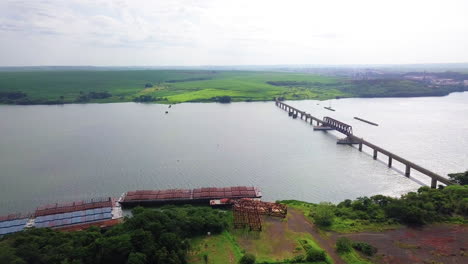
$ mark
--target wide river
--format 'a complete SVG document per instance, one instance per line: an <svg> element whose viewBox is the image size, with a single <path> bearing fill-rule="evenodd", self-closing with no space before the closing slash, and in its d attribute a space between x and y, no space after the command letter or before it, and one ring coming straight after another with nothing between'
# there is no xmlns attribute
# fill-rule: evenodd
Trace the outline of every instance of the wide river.
<svg viewBox="0 0 468 264"><path fill-rule="evenodd" d="M325 201L337 202L344 199L377 194L400 195L430 182L426 177L405 178L401 173L403 166L394 160L395 169L388 169L383 156L381 161L374 161L367 150L361 153L354 147L336 145L337 134L314 131L309 124L298 119L294 120L272 102L222 104L214 103L190 103L174 105L170 108L166 105L129 103L107 104L81 104L58 106L0 106L0 214L31 211L39 205L55 202L110 196L116 197L129 190L245 185L258 186L263 192L265 200L296 199L314 202ZM468 169L468 93L454 93L445 97L366 99L345 99L326 101L292 101L288 103L317 117L330 116L352 125L355 134L440 174L462 171ZM377 127L355 120L354 115L380 124ZM337 110L332 112L322 108L330 105Z"/></svg>

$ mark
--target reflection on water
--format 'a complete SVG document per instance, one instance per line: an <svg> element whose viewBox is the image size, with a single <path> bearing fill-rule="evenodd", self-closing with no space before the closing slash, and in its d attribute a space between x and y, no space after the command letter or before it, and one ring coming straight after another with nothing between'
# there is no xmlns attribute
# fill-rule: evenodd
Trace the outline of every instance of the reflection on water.
<svg viewBox="0 0 468 264"><path fill-rule="evenodd" d="M203 104L178 104L169 109L164 105L126 103L53 106L0 106L1 133L0 142L0 214L32 210L40 204L104 196L117 196L130 189L192 188L206 186L253 185L262 188L265 200L298 199L316 202L324 200L336 201L379 193L397 195L419 188L418 183L401 175L399 164L394 161L396 169L388 169L384 162L375 162L366 151L361 153L352 147L337 145L334 133L314 132L308 123L292 119L272 102L261 103ZM315 101L294 101L288 103L319 117L330 116L352 125L355 134L440 174L467 169L468 163L468 132L468 93L456 93L446 97L420 98L352 99L333 100L332 105L336 112L327 111ZM378 123L378 127L355 120L354 115ZM425 184L430 183L426 177L417 177Z"/></svg>

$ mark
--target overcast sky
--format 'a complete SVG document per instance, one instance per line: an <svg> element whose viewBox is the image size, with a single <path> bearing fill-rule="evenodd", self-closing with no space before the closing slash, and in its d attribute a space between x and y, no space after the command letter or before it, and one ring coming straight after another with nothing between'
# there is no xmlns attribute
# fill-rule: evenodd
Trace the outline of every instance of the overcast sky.
<svg viewBox="0 0 468 264"><path fill-rule="evenodd" d="M251 65L278 64L384 64L468 62L468 1L401 0L342 0L288 0L284 1L266 0L219 0L213 1L175 0L0 0L0 66L53 65L92 65L113 66L136 65Z"/></svg>

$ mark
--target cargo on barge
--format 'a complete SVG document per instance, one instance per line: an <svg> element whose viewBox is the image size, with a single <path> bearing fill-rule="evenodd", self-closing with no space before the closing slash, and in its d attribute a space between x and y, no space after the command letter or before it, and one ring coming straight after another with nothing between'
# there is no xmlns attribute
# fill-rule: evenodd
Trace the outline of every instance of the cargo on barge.
<svg viewBox="0 0 468 264"><path fill-rule="evenodd" d="M217 188L213 187L190 189L146 190L130 191L125 193L117 200L111 197L91 199L71 202L50 204L38 207L33 213L25 215L17 214L11 214L7 216L0 217L0 237L9 234L21 231L28 228L49 228L67 231L83 230L92 226L97 226L103 228L109 227L115 225L123 220L123 215L122 206L151 205L178 204L203 204L215 206L231 206L235 201L246 198L255 200L260 199L262 195L259 189L255 187L239 186L231 187Z"/></svg>
<svg viewBox="0 0 468 264"><path fill-rule="evenodd" d="M204 204L209 205L211 200L221 199L225 198L232 199L239 199L246 198L257 199L263 197L259 189L255 187L239 186L227 187L222 188L210 187L191 189L179 189L157 190L144 190L130 191L123 194L118 201L124 206L151 205L178 204Z"/></svg>
<svg viewBox="0 0 468 264"><path fill-rule="evenodd" d="M114 224L115 221L109 221L122 218L122 214L120 204L117 203L114 198L108 197L106 198L100 198L59 204L57 203L38 207L34 214L35 216L32 225L37 228L46 227L64 230L81 230L93 225L103 227L107 227L109 222L110 223Z"/></svg>
<svg viewBox="0 0 468 264"><path fill-rule="evenodd" d="M28 222L29 216L24 216L20 214L11 214L7 216L1 216L0 219L0 236L21 231L26 227L26 223Z"/></svg>
<svg viewBox="0 0 468 264"><path fill-rule="evenodd" d="M4 217L0 217L0 236L9 234L24 230L24 229L33 227L38 228L49 228L61 230L82 230L92 226L98 226L102 228L109 227L120 222L123 216L122 210L120 205L114 198L108 197L106 198L101 198L64 203L57 203L41 206L36 209L34 213L28 215L12 214Z"/></svg>

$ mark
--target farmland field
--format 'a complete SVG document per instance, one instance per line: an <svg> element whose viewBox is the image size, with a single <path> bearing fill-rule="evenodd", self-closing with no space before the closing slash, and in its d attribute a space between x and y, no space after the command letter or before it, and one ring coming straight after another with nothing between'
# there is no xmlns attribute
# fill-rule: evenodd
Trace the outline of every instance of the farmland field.
<svg viewBox="0 0 468 264"><path fill-rule="evenodd" d="M328 99L347 95L332 86L341 81L335 78L306 74L263 72L218 71L196 71L142 70L129 70L125 71L47 71L25 72L0 72L0 93L22 93L17 96L10 98L0 96L0 103L21 104L105 102L118 102L137 101L170 103L215 101L222 96L230 96L233 101L258 101L271 100L275 97L283 97L287 99ZM267 83L276 81L291 82L291 86L274 85Z"/></svg>
<svg viewBox="0 0 468 264"><path fill-rule="evenodd" d="M404 97L427 96L443 96L455 91L464 91L468 88L453 86L432 87L420 82L401 79L387 79L353 80L342 77L335 77L304 73L247 71L174 70L47 70L45 71L6 71L0 72L0 104L54 104L77 103L148 102L169 104L187 102L214 102L239 101L271 101L275 97L291 100L313 99L320 100L348 97Z"/></svg>

